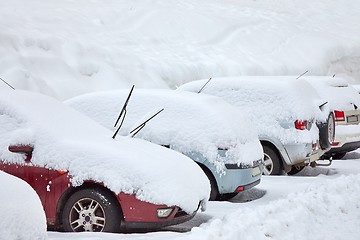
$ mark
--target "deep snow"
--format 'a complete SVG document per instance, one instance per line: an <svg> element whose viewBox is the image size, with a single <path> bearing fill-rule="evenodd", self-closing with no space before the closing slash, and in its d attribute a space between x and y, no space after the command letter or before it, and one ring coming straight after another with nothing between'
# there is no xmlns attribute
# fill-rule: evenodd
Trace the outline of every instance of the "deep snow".
<svg viewBox="0 0 360 240"><path fill-rule="evenodd" d="M199 166L190 159L184 155L160 146L155 145L143 140L118 136L112 140L113 133L89 118L53 98L37 93L22 90L0 89L0 158L6 162L24 165L24 154L13 153L8 150L8 146L16 145L30 145L34 147L31 162L34 166L57 170L64 170L68 171L73 186L78 186L88 179L100 183L116 193L122 192L135 195L140 200L156 204L165 204L169 206L178 206L188 213L194 212L198 207L200 201L204 200L204 205L209 196L210 186L208 179Z"/></svg>
<svg viewBox="0 0 360 240"><path fill-rule="evenodd" d="M252 164L263 157L263 151L257 136L256 130L244 114L239 111L235 107L216 97L181 91L168 90L140 89L135 88L127 106L125 119L119 134L127 135L136 127L151 116L153 112L163 108L165 110L147 123L148 124L135 136L160 145L170 145L172 149L188 155L192 153L201 154L220 171L225 169L225 163ZM68 105L90 117L105 127L115 132L114 123L129 93L129 90L116 90L99 92L81 95L64 102ZM218 148L227 150L225 158L219 157Z"/></svg>
<svg viewBox="0 0 360 240"><path fill-rule="evenodd" d="M309 1L295 0L241 1L231 0L217 1L169 0L165 1L157 0L94 0L1 0L0 15L0 76L16 87L42 92L63 100L85 92L130 87L133 83L140 87L172 88L192 80L219 76L240 75L298 75L308 69L311 75L332 75L343 76L353 82L360 83L360 4L358 0L317 0ZM294 207L283 213L271 215L280 223L278 230L286 235L293 234L292 239L303 239L311 233L310 239L358 239L358 235L351 231L360 225L359 218L353 219L359 212L359 207L350 202L346 195L355 196L358 185L350 184L349 188L344 188L353 177L340 177L345 174L355 174L359 177L360 153L347 154L354 160L336 161L331 168L306 169L301 174L310 176L288 177L264 177L258 191L253 193L257 197L266 192L263 197L255 201L244 203L238 196L239 203L219 202L210 203L206 213L198 215L196 223L215 218L214 223L205 224L189 233L161 232L135 235L103 234L77 234L48 232L49 239L126 239L225 238L236 232L237 222L247 224L247 219L259 221L254 225L247 225L250 233L243 239L252 239L251 231L259 231L281 239L276 232L259 229L265 219L258 218L268 206L275 208L278 200L287 205L292 202ZM299 194L303 194L308 207L313 201L314 191L307 188L319 188L320 195L336 202L328 205L327 212L340 215L330 223L316 220L317 208L309 212L312 221L306 220L294 232L285 232L298 223L297 218L302 219L302 212L295 211ZM338 203L339 196L335 191L339 186L344 195ZM348 214L339 212L339 204L346 210L353 210ZM293 224L286 226L287 217L294 217ZM325 182L329 185L334 181L335 189L327 188ZM235 227L229 230L224 227L224 223ZM227 229L219 237L219 229ZM302 210L310 209L302 204ZM0 83L0 88L8 87ZM323 211L323 203L318 211ZM239 220L239 213L243 214Z"/></svg>
<svg viewBox="0 0 360 240"><path fill-rule="evenodd" d="M51 1L33 0L2 0L0 11L0 76L16 87L39 91L63 100L85 92L119 88L128 88L133 84L140 87L149 87L172 88L192 80L213 77L236 75L299 75L309 69L309 75L342 75L354 82L360 83L360 5L358 0L317 0L305 2L301 0L236 1L198 0L139 0L135 1L117 0L55 0Z"/></svg>
<svg viewBox="0 0 360 240"><path fill-rule="evenodd" d="M46 229L46 217L39 197L33 189L25 182L13 176L0 171L0 202L1 210L0 227L0 240L43 240L47 238Z"/></svg>

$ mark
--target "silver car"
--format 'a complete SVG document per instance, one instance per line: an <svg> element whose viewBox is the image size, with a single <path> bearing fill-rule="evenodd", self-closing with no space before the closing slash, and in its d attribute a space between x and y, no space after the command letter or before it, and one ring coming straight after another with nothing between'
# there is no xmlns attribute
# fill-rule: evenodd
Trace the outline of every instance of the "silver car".
<svg viewBox="0 0 360 240"><path fill-rule="evenodd" d="M329 150L334 137L335 126L333 114L329 112L327 105L316 93L312 87L306 82L300 79L293 77L268 77L260 76L258 77L238 77L216 78L207 81L203 80L191 82L180 86L178 90L206 93L220 97L237 107L241 111L254 123L257 128L260 140L263 147L265 168L264 173L270 175L276 175L280 174L284 171L290 174L294 174L298 172L305 166L310 164L315 167L315 161L319 159L325 152Z"/></svg>

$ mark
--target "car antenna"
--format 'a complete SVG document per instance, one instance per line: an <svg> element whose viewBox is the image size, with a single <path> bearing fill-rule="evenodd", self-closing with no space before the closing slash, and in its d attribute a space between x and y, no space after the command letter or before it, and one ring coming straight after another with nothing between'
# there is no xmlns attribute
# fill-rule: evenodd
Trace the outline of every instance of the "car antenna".
<svg viewBox="0 0 360 240"><path fill-rule="evenodd" d="M164 108L160 110L145 121L131 131L130 130L130 134L132 134L131 137L133 137L140 131L145 127L146 123L147 123L160 113L164 110Z"/></svg>
<svg viewBox="0 0 360 240"><path fill-rule="evenodd" d="M201 92L210 81L212 78L211 76L208 80L202 87L198 92L198 94L201 93Z"/></svg>
<svg viewBox="0 0 360 240"><path fill-rule="evenodd" d="M12 86L10 84L0 77L1 80L7 85L14 90L16 89Z"/></svg>
<svg viewBox="0 0 360 240"><path fill-rule="evenodd" d="M308 71L307 69L306 71L296 78L297 79L298 79L309 72Z"/></svg>
<svg viewBox="0 0 360 240"><path fill-rule="evenodd" d="M115 128L116 126L117 125L119 121L122 116L123 115L124 115L121 121L120 125L117 129L112 137L114 140L119 131L123 123L127 112L126 108L128 104L130 98L132 94L133 90L135 86L136 85L133 85L124 104L121 111L120 112L120 113L114 125Z"/></svg>

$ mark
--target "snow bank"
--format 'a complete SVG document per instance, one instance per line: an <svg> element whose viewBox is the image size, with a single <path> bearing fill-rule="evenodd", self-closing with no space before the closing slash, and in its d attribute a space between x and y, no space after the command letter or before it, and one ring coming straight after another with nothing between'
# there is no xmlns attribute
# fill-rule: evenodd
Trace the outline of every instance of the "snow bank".
<svg viewBox="0 0 360 240"><path fill-rule="evenodd" d="M158 110L165 109L153 119L139 132L137 136L160 145L171 145L172 149L184 153L197 152L202 154L219 169L223 169L225 163L249 163L262 158L263 152L255 129L245 117L234 107L217 97L201 95L193 93L169 90L134 89L128 105L126 118L120 133L127 136L130 131L140 124ZM119 90L87 94L70 99L66 103L95 120L104 126L115 131L113 126L126 99L129 91ZM227 158L223 159L218 157L218 148L229 149Z"/></svg>
<svg viewBox="0 0 360 240"><path fill-rule="evenodd" d="M314 123L310 131L299 131L295 129L294 124L295 120L309 120L316 121L313 119L324 121L327 116L326 111L322 112L319 107L323 102L312 87L306 82L295 77L274 77L270 76L244 77L213 78L202 91L202 93L218 96L237 107L256 126L260 135L278 138L283 144L294 142L312 142L318 139L318 130ZM205 79L184 84L177 89L182 90L196 92L208 81Z"/></svg>
<svg viewBox="0 0 360 240"><path fill-rule="evenodd" d="M114 141L111 137L113 133L92 120L58 101L43 95L19 90L0 90L0 136L0 158L10 162L23 163L23 154L10 153L7 149L9 145L34 145L32 163L37 166L62 170L66 169L72 177L71 182L75 185L80 185L85 180L93 180L102 183L116 193L123 192L135 195L141 200L158 204L177 205L189 213L198 208L199 200L208 199L210 188L208 179L199 167L190 159L181 154L139 139L126 138L119 136Z"/></svg>
<svg viewBox="0 0 360 240"><path fill-rule="evenodd" d="M360 21L360 5L357 0L314 0L306 4L301 0L236 1L198 0L136 1L100 0L54 1L32 0L2 0L0 11L0 76L8 81L17 88L42 92L63 100L87 92L120 88L127 88L133 84L148 88L171 88L196 79L237 75L298 75L308 69L312 75L343 75L355 82L360 82L360 29L358 25Z"/></svg>
<svg viewBox="0 0 360 240"><path fill-rule="evenodd" d="M232 239L295 239L354 239L358 234L358 227L360 223L360 175L341 176L335 179L327 180L323 183L310 185L306 190L291 194L283 199L269 202L268 204L251 208L245 207L225 216L223 219L216 219L197 228L193 228L191 233L180 239Z"/></svg>
<svg viewBox="0 0 360 240"><path fill-rule="evenodd" d="M2 212L0 220L0 239L13 240L40 240L47 239L46 228L47 230L45 214L39 198L35 191L26 183L20 179L0 171L0 200L1 212Z"/></svg>

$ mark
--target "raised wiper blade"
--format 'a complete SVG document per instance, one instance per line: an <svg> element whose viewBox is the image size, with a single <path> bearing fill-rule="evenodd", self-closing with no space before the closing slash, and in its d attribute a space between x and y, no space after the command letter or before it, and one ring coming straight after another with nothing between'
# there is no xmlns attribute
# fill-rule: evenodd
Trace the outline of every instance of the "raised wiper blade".
<svg viewBox="0 0 360 240"><path fill-rule="evenodd" d="M211 76L208 80L202 87L198 92L198 94L201 93L201 92L210 81L212 79Z"/></svg>
<svg viewBox="0 0 360 240"><path fill-rule="evenodd" d="M120 119L121 119L121 122L119 126L112 137L114 140L119 131L122 126L123 123L127 112L126 108L128 104L129 100L131 96L135 85L133 85L124 104L121 111L120 112L120 113L114 125L114 127L116 127ZM122 117L122 119L120 118Z"/></svg>
<svg viewBox="0 0 360 240"><path fill-rule="evenodd" d="M145 121L131 131L130 132L131 135L132 133L131 137L133 137L140 131L145 127L146 123L147 123L151 120L161 112L165 109L162 109L160 110Z"/></svg>
<svg viewBox="0 0 360 240"><path fill-rule="evenodd" d="M4 80L5 79L0 78L1 81L3 82L8 86L14 90L15 90L15 88L9 84L9 83Z"/></svg>

